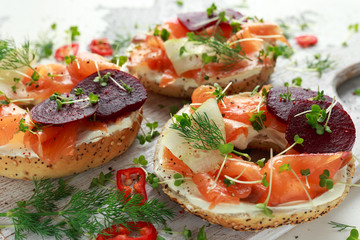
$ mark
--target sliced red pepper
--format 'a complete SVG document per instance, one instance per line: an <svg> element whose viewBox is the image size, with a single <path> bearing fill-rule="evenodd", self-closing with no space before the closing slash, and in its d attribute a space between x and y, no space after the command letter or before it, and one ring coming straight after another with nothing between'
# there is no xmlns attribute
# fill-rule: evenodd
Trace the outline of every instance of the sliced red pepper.
<svg viewBox="0 0 360 240"><path fill-rule="evenodd" d="M318 40L316 36L312 35L303 35L299 36L295 38L297 42L298 45L304 48L306 48L312 46L316 44Z"/></svg>
<svg viewBox="0 0 360 240"><path fill-rule="evenodd" d="M133 191L143 196L143 198L140 204L140 205L144 204L147 200L147 195L145 187L146 177L146 175L143 169L139 168L130 168L126 169L120 170L117 173L117 186L120 191L124 191L125 193L125 197L128 197ZM131 179L135 179L137 181L134 185L133 183L132 189L130 186L133 182L133 180ZM130 178L132 177L130 176L137 176L134 178ZM126 177L123 180L122 176Z"/></svg>
<svg viewBox="0 0 360 240"><path fill-rule="evenodd" d="M124 226L120 224L111 226L110 228L105 229L97 236L96 240L156 240L157 236L157 232L155 228L151 223L143 222L139 222L135 223L133 222L129 222L127 223L130 228L131 229L139 232L141 236L137 237L132 237L128 236L130 233L129 229L125 228ZM101 235L101 233L105 234L107 235Z"/></svg>
<svg viewBox="0 0 360 240"><path fill-rule="evenodd" d="M60 62L64 61L65 56L73 55L75 56L78 52L79 48L79 44L75 43L74 42L71 46L71 49L69 45L65 45L57 49L55 53L55 59Z"/></svg>
<svg viewBox="0 0 360 240"><path fill-rule="evenodd" d="M98 54L102 56L112 56L113 52L112 46L111 45L106 38L101 38L103 39L95 39L91 41L90 46L89 46L92 53L94 53Z"/></svg>

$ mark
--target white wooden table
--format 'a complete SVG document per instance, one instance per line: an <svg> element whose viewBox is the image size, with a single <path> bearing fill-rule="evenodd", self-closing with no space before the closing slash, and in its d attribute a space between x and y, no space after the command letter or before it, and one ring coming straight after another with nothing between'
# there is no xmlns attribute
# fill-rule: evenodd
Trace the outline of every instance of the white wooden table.
<svg viewBox="0 0 360 240"><path fill-rule="evenodd" d="M310 25L308 30L302 32L293 26L295 36L304 33L311 33L319 36L319 42L316 47L302 50L297 46L292 38L289 42L294 46L295 54L293 59L297 59L299 64L298 68L304 68L305 58L311 58L314 53L330 54L337 63L335 68L327 72L319 79L315 73L307 72L296 72L288 69L290 61L279 58L275 71L271 78L271 84L280 85L298 76L303 77L303 86L316 90L318 85L329 95L338 97L340 92L340 100L351 115L356 124L358 132L353 154L359 156L360 150L359 137L360 125L360 97L356 97L350 94L352 87L360 88L360 78L355 79L336 90L340 81L346 80L346 77L341 79L336 76L353 64L360 63L360 34L354 35L349 42L349 46L345 48L341 46L348 33L347 26L360 21L359 13L360 2L356 0L310 0L294 1L282 0L270 1L262 0L228 1L214 1L219 8L235 7L246 15L262 17L266 20L274 20L304 15L313 21ZM0 0L2 6L0 10L0 38L12 37L21 42L25 38L32 40L37 39L40 32L46 30L52 23L56 22L58 27L58 36L55 44L60 44L62 39L64 30L73 25L78 25L81 33L80 44L84 51L92 38L103 37L113 38L118 34L132 34L167 19L175 17L177 12L184 12L190 10L205 10L213 1L202 1L184 0L184 5L180 7L172 0L151 0L133 1L125 0L109 1L82 0L74 1L68 0L56 1L36 0L28 1L14 0L10 1ZM327 224L328 221L337 221L360 227L360 206L356 198L360 198L360 189L351 189L348 197L339 207L320 219L312 222L299 225L294 228L287 226L274 230L264 231L256 234L235 232L217 225L207 226L206 231L209 239L304 239L345 239L349 235L348 231L338 233ZM116 169L125 167L141 154L145 155L148 160L152 160L155 142L141 146L136 141L126 153L102 167L78 175L72 182L79 187L87 187L92 177L98 175L100 171L107 172L109 167ZM27 182L0 178L0 211L6 211L13 207L16 201L22 200L30 196L33 188L32 182ZM161 127L169 117L169 108L173 105L181 106L183 101L151 94L145 106L145 114L150 121L158 121ZM184 225L195 231L204 224L209 225L201 219L188 213L183 213L182 209L164 195L149 188L150 196L157 197L168 202L178 214L171 226L175 230L182 230ZM13 238L11 229L4 229L1 234L11 239ZM360 76L360 66L354 67L355 75ZM167 239L184 239L180 236L166 236ZM158 107L159 103L164 104L163 110ZM140 29L133 29L136 24ZM147 170L152 171L151 164Z"/></svg>

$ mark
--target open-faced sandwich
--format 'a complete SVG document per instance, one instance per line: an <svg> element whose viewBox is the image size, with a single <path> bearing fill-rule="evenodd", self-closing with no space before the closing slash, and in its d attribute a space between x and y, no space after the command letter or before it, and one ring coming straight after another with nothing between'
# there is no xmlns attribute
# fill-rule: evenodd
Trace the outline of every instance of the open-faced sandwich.
<svg viewBox="0 0 360 240"><path fill-rule="evenodd" d="M131 144L137 135L142 119L142 106L147 98L146 90L134 76L118 70L118 66L109 62L98 54L82 53L73 56L67 66L59 63L31 66L32 54L28 48L20 49L13 48L8 51L0 63L2 69L10 69L1 71L0 114L0 175L12 178L24 179L41 178L56 178L78 173L105 163L124 152ZM23 56L27 66L19 70L16 65L11 65L14 58L19 61L19 56Z"/></svg>
<svg viewBox="0 0 360 240"><path fill-rule="evenodd" d="M178 14L176 19L168 21L158 26L148 34L136 36L132 39L132 45L129 52L127 67L131 74L136 75L146 88L156 93L176 97L190 97L195 88L201 85L218 83L223 89L230 82L234 83L228 88L227 93L236 93L242 91L250 91L257 85L266 83L275 65L276 57L271 50L278 40L288 45L287 41L278 25L255 18L245 17L239 12L229 9L219 11L214 4L206 11L184 13Z"/></svg>
<svg viewBox="0 0 360 240"><path fill-rule="evenodd" d="M259 92L248 93L226 96L219 86L201 86L194 91L191 104L181 109L164 127L157 145L154 160L154 171L161 181L164 192L190 212L200 216L212 223L216 223L236 230L253 231L309 221L325 214L340 203L348 193L355 167L351 152L355 139L355 128L351 118L338 102L320 92L316 92L300 88L276 87L269 90L265 87ZM260 150L268 151L265 158L257 157Z"/></svg>

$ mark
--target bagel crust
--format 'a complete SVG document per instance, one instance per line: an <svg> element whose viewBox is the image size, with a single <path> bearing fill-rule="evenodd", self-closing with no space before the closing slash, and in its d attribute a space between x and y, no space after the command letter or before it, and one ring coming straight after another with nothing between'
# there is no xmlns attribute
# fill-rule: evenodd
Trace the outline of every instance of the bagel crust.
<svg viewBox="0 0 360 240"><path fill-rule="evenodd" d="M146 89L162 95L181 98L190 98L194 90L199 86L205 84L210 84L212 85L216 82L224 89L231 81L232 83L227 90L227 94L233 94L241 92L251 91L258 85L263 85L267 82L274 70L276 60L271 56L269 56L269 60L267 64L262 64L249 67L237 72L237 74L222 79L218 77L215 79L211 79L195 85L187 86L189 79L183 78L178 78L176 82L166 87L159 87L159 80L162 74L163 73L152 70L148 67L143 65L139 66L133 66L127 65L128 71L139 79ZM253 74L252 70L256 70Z"/></svg>
<svg viewBox="0 0 360 240"><path fill-rule="evenodd" d="M104 164L125 152L135 139L139 130L142 119L142 110L137 110L134 118L130 127L120 130L114 132L108 136L103 137L99 140L95 141L86 142L76 145L75 150L75 154L72 156L65 156L51 164L43 161L37 157L25 157L0 155L0 175L10 178L18 179L31 180L34 178L58 178L79 173Z"/></svg>
<svg viewBox="0 0 360 240"><path fill-rule="evenodd" d="M273 214L275 217L272 218L268 217L261 211L254 213L217 213L211 209L199 207L191 202L189 200L185 194L180 194L180 192L170 187L166 180L171 179L171 176L164 177L163 173L166 171L162 168L162 154L165 147L161 143L161 139L171 123L170 119L162 130L161 134L156 146L154 160L154 172L159 178L163 190L171 199L179 204L187 211L201 217L213 224L218 224L231 229L241 231L257 231L265 229L278 227L291 224L293 225L313 220L327 213L332 209L337 207L345 198L350 189L350 185L345 185L344 190L341 195L325 203L309 209L295 209L294 211L280 210L274 209ZM346 183L351 184L355 169L354 159L352 159L346 167ZM265 140L264 144L260 143L261 139L257 138L254 143L249 145L255 146L259 146L263 149L267 146L272 146ZM179 111L185 111L183 108Z"/></svg>

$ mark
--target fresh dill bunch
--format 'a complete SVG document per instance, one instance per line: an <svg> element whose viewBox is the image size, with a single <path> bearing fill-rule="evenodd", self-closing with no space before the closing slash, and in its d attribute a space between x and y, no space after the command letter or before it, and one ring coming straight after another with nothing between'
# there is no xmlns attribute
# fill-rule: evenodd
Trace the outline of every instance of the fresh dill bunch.
<svg viewBox="0 0 360 240"><path fill-rule="evenodd" d="M235 65L240 61L245 59L250 60L246 55L244 51L239 44L231 44L233 45L227 43L225 38L220 35L212 36L213 37L207 36L197 35L191 32L187 34L188 40L196 43L205 45L211 48L212 52L207 53L210 54L216 53L213 57L211 62L215 62L224 64L226 68L230 68Z"/></svg>
<svg viewBox="0 0 360 240"><path fill-rule="evenodd" d="M31 64L36 58L36 54L30 48L30 43L31 42L27 41L21 46L23 47L17 47L14 41L10 40L1 40L2 43L0 45L2 46L0 51L2 52L0 65L0 69L7 70L15 70L19 68L24 67L26 66L30 68L39 75L39 74L31 65Z"/></svg>
<svg viewBox="0 0 360 240"><path fill-rule="evenodd" d="M208 150L217 150L220 144L225 144L226 142L223 136L221 131L213 120L210 120L206 113L202 115L196 112L190 116L184 112L182 115L176 115L174 116L177 122L171 125L170 128L174 129L179 131L180 136L182 136L187 142L191 143L192 147L197 149Z"/></svg>
<svg viewBox="0 0 360 240"><path fill-rule="evenodd" d="M69 239L78 239L85 235L93 237L104 229L114 224L123 224L125 227L127 222L131 222L144 221L156 224L163 223L168 219L172 219L174 214L172 210L167 208L164 203L154 199L148 201L141 205L142 195L136 195L125 198L125 194L115 189L102 188L98 188L91 190L75 190L75 188L66 184L63 180L59 180L57 187L50 179L35 181L35 190L33 196L26 201L21 201L17 203L17 207L5 213L0 213L0 217L7 217L11 219L13 223L15 231L15 240L25 240L28 233L35 233L43 238L48 237L54 237L59 240L65 237ZM58 201L66 197L71 197L66 203L59 206Z"/></svg>

